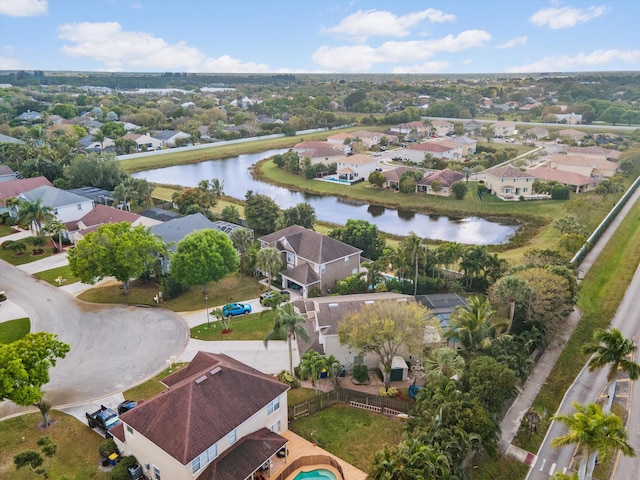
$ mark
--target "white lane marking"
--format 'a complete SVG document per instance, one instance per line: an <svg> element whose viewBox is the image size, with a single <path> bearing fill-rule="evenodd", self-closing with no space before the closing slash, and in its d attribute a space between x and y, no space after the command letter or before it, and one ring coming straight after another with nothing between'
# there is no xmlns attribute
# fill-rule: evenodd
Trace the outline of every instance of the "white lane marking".
<svg viewBox="0 0 640 480"><path fill-rule="evenodd" d="M540 471L542 471L544 468L546 462L546 458L545 460L544 458L541 466L539 470Z"/></svg>
<svg viewBox="0 0 640 480"><path fill-rule="evenodd" d="M553 475L555 469L556 463L554 462L551 467L549 471L549 475Z"/></svg>

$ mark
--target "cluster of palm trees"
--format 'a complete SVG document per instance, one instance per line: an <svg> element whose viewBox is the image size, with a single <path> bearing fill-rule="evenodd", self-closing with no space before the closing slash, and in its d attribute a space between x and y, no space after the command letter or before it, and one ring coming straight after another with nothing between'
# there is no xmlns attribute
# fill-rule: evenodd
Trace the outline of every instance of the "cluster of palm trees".
<svg viewBox="0 0 640 480"><path fill-rule="evenodd" d="M11 197L6 200L5 205L16 217L16 224L22 228L29 228L33 236L32 244L37 247L41 247L46 244L46 237L49 236L53 239L57 234L58 238L58 245L55 246L59 251L62 247L61 235L66 229L65 225L56 218L53 208L43 204L41 199L30 201L15 197ZM21 242L12 243L13 249L25 251L27 246Z"/></svg>

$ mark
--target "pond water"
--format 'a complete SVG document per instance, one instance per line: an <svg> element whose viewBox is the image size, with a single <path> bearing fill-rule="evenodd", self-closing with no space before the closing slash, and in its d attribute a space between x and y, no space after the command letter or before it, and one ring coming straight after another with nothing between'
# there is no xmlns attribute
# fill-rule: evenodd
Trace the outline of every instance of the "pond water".
<svg viewBox="0 0 640 480"><path fill-rule="evenodd" d="M256 154L248 154L230 158L149 170L132 174L136 178L146 178L149 182L195 187L201 180L217 178L224 181L224 194L239 199L244 199L248 190L269 196L283 209L291 207L302 202L308 202L315 210L318 220L344 225L348 219L365 220L377 225L379 230L392 234L404 236L413 230L419 237L469 244L496 244L507 243L510 237L515 234L517 227L512 224L492 222L479 217L469 217L458 219L440 215L429 215L406 210L398 210L347 199L297 192L256 180L251 175L251 167L260 160L278 153L284 153L288 150L272 150Z"/></svg>

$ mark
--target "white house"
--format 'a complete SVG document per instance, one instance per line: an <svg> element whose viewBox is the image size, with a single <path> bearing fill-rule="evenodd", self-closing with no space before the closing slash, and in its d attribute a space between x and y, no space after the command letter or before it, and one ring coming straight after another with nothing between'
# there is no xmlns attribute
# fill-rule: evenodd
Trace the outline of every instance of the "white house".
<svg viewBox="0 0 640 480"><path fill-rule="evenodd" d="M288 430L287 399L288 386L223 354L198 352L190 364L162 380L168 389L121 415L119 424L110 430L119 449L124 455L134 455L147 478L176 480L213 479L230 479L245 480L255 478L258 471L265 467L270 470L271 460L280 452L285 451L288 440L280 434Z"/></svg>
<svg viewBox="0 0 640 480"><path fill-rule="evenodd" d="M516 131L516 123L508 121L500 121L491 125L495 136L500 137L505 137L514 135Z"/></svg>
<svg viewBox="0 0 640 480"><path fill-rule="evenodd" d="M136 143L138 151L151 151L159 149L163 147L163 142L160 140L150 136L147 134L139 134L130 132L126 134L123 138L130 140L132 140Z"/></svg>
<svg viewBox="0 0 640 480"><path fill-rule="evenodd" d="M38 200L42 200L42 204L52 208L55 215L58 220L64 223L82 218L94 208L94 201L71 192L59 189L55 187L44 185L25 192L21 193L19 197L27 201L33 202Z"/></svg>
<svg viewBox="0 0 640 480"><path fill-rule="evenodd" d="M349 156L345 156L337 161L337 171L338 175L352 181L362 178L363 179L367 179L370 174L375 170L378 162L377 158L370 156L359 154Z"/></svg>
<svg viewBox="0 0 640 480"><path fill-rule="evenodd" d="M453 133L454 129L454 124L450 122L443 120L433 120L431 123L433 130L436 135L441 137Z"/></svg>

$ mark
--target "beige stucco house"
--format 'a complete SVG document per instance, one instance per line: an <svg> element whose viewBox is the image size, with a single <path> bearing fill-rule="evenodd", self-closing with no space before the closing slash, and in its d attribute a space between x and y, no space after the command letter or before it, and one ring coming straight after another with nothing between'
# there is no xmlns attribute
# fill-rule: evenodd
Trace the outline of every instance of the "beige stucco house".
<svg viewBox="0 0 640 480"><path fill-rule="evenodd" d="M501 137L505 137L514 135L516 131L516 123L508 121L500 121L491 125L495 136Z"/></svg>
<svg viewBox="0 0 640 480"><path fill-rule="evenodd" d="M300 291L303 298L307 298L311 289L318 289L323 295L336 288L337 282L359 272L361 250L335 239L297 225L293 225L265 236L259 238L261 248L271 247L277 249L281 254L285 268L280 272L283 288L289 288Z"/></svg>
<svg viewBox="0 0 640 480"><path fill-rule="evenodd" d="M451 195L451 185L456 182L464 180L465 175L447 168L443 170L435 172L432 174L416 182L416 192L439 196L445 196L447 197ZM433 182L439 182L441 188L437 191L433 189Z"/></svg>
<svg viewBox="0 0 640 480"><path fill-rule="evenodd" d="M552 168L547 165L530 170L529 173L535 176L539 180L543 182L554 181L562 184L570 188L575 193L580 193L592 190L596 187L599 182L599 180L592 177L583 175L573 172L560 170Z"/></svg>
<svg viewBox="0 0 640 480"><path fill-rule="evenodd" d="M370 174L374 171L379 160L375 157L359 154L352 155L343 157L337 161L337 173L339 177L352 182L362 179L366 180Z"/></svg>
<svg viewBox="0 0 640 480"><path fill-rule="evenodd" d="M618 163L593 157L586 157L579 155L575 155L553 154L548 164L553 168L564 171L571 172L598 179L609 178L616 174L618 167Z"/></svg>
<svg viewBox="0 0 640 480"><path fill-rule="evenodd" d="M492 194L496 195L503 200L517 200L521 196L526 197L533 196L532 185L536 178L529 172L521 170L508 164L507 166L495 167L487 170L486 175L485 184Z"/></svg>
<svg viewBox="0 0 640 480"><path fill-rule="evenodd" d="M402 152L402 157L410 160L416 163L421 163L424 159L426 153L437 159L452 160L461 155L462 146L456 144L457 147L447 146L437 142L426 142L424 143L414 143L407 146Z"/></svg>
<svg viewBox="0 0 640 480"><path fill-rule="evenodd" d="M612 161L618 161L620 157L621 152L616 150L603 148L604 147L594 146L583 147L577 146L565 146L565 153L572 155L579 155L588 158L593 158Z"/></svg>
<svg viewBox="0 0 640 480"><path fill-rule="evenodd" d="M295 145L292 150L298 154L300 158L308 157L312 165L320 163L336 163L341 159L345 158L347 151L350 151L350 147L341 144L319 141L306 141Z"/></svg>
<svg viewBox="0 0 640 480"><path fill-rule="evenodd" d="M443 120L433 120L431 123L433 129L433 133L440 137L446 136L454 132L454 124L450 122Z"/></svg>
<svg viewBox="0 0 640 480"><path fill-rule="evenodd" d="M223 354L198 352L191 363L163 380L168 389L121 415L119 424L110 431L122 455L134 455L147 478L176 480L253 479L261 468L270 469L271 459L287 445L287 439L280 435L287 430L287 394L288 386Z"/></svg>

